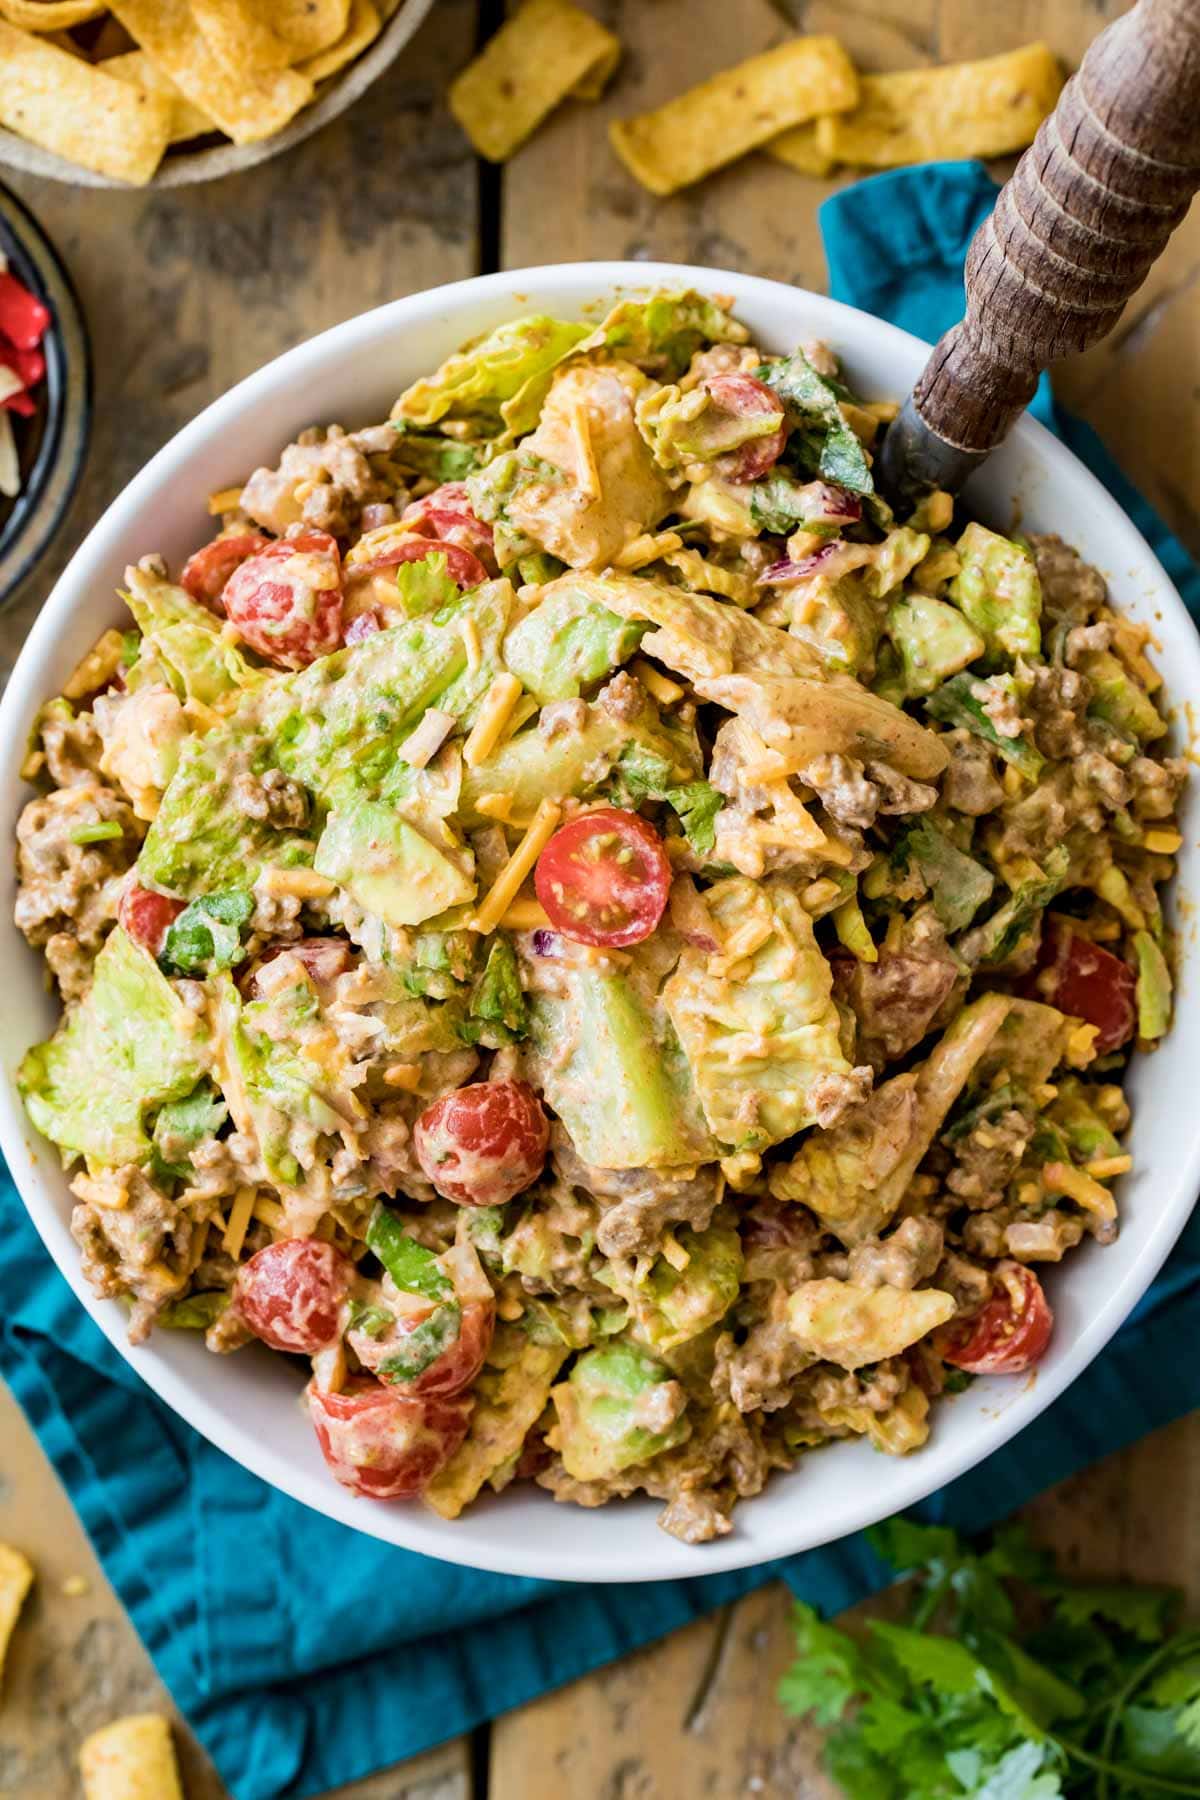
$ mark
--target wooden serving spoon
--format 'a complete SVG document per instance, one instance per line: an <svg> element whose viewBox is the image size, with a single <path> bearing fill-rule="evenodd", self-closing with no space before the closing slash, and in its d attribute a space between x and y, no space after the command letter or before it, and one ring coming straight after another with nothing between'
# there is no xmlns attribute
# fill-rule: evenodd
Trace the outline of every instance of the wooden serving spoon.
<svg viewBox="0 0 1200 1800"><path fill-rule="evenodd" d="M1108 334L1185 214L1200 181L1200 0L1143 0L1097 37L972 241L966 264L966 316L938 342L899 416L885 434L876 472L880 487L895 502L909 503L935 487L955 491L1006 436L1033 396L1040 373L1059 358L1090 347Z"/></svg>

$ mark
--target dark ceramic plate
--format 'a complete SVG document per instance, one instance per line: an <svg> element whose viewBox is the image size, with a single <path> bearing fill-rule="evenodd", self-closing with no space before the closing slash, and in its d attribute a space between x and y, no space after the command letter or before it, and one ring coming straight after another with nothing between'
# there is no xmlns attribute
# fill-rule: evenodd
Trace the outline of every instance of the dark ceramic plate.
<svg viewBox="0 0 1200 1800"><path fill-rule="evenodd" d="M90 427L92 383L90 351L82 312L71 281L52 245L27 209L5 188L0 185L0 246L13 274L45 303L53 317L42 346L46 362L46 377L35 393L37 412L28 419L13 417L23 489L12 502L0 496L0 606L4 605L48 548L70 502L83 467Z"/></svg>

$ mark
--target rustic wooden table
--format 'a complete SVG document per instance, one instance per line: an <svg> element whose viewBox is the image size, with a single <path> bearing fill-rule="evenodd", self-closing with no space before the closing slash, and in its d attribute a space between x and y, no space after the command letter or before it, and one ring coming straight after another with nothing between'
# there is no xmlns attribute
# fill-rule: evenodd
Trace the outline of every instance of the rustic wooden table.
<svg viewBox="0 0 1200 1800"><path fill-rule="evenodd" d="M499 0L441 0L410 53L349 115L290 156L218 185L166 194L98 193L27 181L17 183L72 265L91 323L98 367L96 432L87 472L59 548L7 617L0 659L11 659L53 576L95 517L156 448L230 383L312 332L395 296L495 267L603 257L664 257L738 268L821 289L826 281L815 209L831 188L756 158L667 203L641 193L607 150L606 117L640 108L798 28L838 31L865 69L990 54L1042 36L1071 64L1126 0L859 0L853 9L818 0L590 0L628 47L620 80L600 106L568 105L501 174L478 166L443 106L446 81L466 60ZM480 1732L338 1793L341 1800L516 1800L555 1793L577 1800L671 1800L680 1793L817 1800L833 1792L819 1771L815 1736L783 1718L772 1692L788 1655L787 1596L774 1588ZM0 1796L60 1800L76 1793L75 1748L85 1732L128 1709L169 1704L42 1453L10 1398L0 1392L0 1538L24 1547L38 1566L39 1582L18 1629L0 1713ZM1059 372L1062 395L1100 429L1127 469L1196 554L1200 556L1200 309L1200 209L1195 210L1109 343ZM1055 1490L1027 1510L1031 1529L1080 1569L1182 1583L1200 1599L1200 1418L1180 1423ZM219 1800L226 1790L182 1727L179 1736L190 1800Z"/></svg>

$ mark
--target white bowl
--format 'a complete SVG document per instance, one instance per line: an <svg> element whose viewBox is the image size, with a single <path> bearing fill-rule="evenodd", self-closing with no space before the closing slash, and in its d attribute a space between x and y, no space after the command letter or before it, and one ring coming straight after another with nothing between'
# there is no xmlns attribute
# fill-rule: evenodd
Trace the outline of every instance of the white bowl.
<svg viewBox="0 0 1200 1800"><path fill-rule="evenodd" d="M907 1507L979 1462L1045 1409L1103 1348L1151 1281L1186 1222L1200 1183L1193 1073L1200 1055L1200 1005L1187 958L1173 1034L1151 1064L1138 1060L1131 1075L1133 1174L1121 1183L1122 1234L1109 1249L1089 1243L1046 1277L1058 1322L1050 1352L1033 1380L991 1378L935 1408L931 1441L907 1459L882 1457L861 1441L834 1444L773 1479L764 1495L738 1506L731 1535L709 1546L687 1547L656 1528L657 1503L641 1498L589 1512L558 1504L536 1487L484 1499L456 1523L444 1522L415 1503L380 1503L353 1497L329 1475L301 1407L297 1371L265 1350L215 1358L190 1334L162 1332L131 1350L120 1306L92 1297L67 1227L71 1200L55 1154L31 1129L11 1077L26 1047L53 1029L57 1009L45 993L41 960L6 923L0 945L6 1003L0 1016L0 1143L42 1239L87 1311L163 1401L246 1468L322 1513L393 1544L471 1566L524 1575L599 1581L662 1579L740 1567L818 1546ZM298 346L215 402L161 451L100 520L63 573L26 644L0 709L0 811L6 843L27 792L17 774L33 716L102 629L122 617L114 593L128 560L158 550L175 566L211 532L203 497L277 454L299 429L315 421L354 424L379 420L403 386L470 337L517 313L539 310L588 318L619 293L680 284L729 295L759 344L778 352L818 335L844 356L853 388L871 398L902 397L925 361L926 346L910 335L821 296L729 272L669 265L596 263L490 275L399 300ZM1200 700L1200 643L1180 601L1145 542L1096 480L1040 426L1026 419L973 482L972 505L1000 527L1058 531L1105 571L1122 611L1154 628L1174 705ZM1179 893L1200 893L1200 856L1187 813Z"/></svg>

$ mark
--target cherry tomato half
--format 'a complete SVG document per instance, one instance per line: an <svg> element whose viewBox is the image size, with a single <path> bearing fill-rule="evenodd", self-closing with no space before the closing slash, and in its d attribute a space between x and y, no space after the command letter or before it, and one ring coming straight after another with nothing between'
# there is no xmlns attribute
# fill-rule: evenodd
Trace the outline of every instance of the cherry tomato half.
<svg viewBox="0 0 1200 1800"><path fill-rule="evenodd" d="M353 1264L330 1244L315 1238L282 1239L264 1247L239 1268L233 1303L240 1318L265 1344L278 1351L314 1354L336 1342L341 1334L343 1304L355 1272Z"/></svg>
<svg viewBox="0 0 1200 1800"><path fill-rule="evenodd" d="M1021 1373L1040 1361L1049 1344L1053 1328L1053 1314L1038 1278L1027 1268L1010 1260L997 1264L997 1283L991 1296L979 1312L956 1327L942 1351L943 1360L973 1374Z"/></svg>
<svg viewBox="0 0 1200 1800"><path fill-rule="evenodd" d="M710 376L703 385L718 407L737 417L778 414L783 410L783 404L777 394L766 384L752 375L737 372ZM735 483L746 483L765 475L780 457L787 439L788 430L786 419L775 431L747 442L718 460L719 470Z"/></svg>
<svg viewBox="0 0 1200 1800"><path fill-rule="evenodd" d="M491 568L495 567L492 527L478 518L472 507L465 482L444 483L424 497L410 503L401 515L401 520L425 536L460 547L472 553Z"/></svg>
<svg viewBox="0 0 1200 1800"><path fill-rule="evenodd" d="M180 585L198 602L221 616L225 613L222 597L227 583L235 570L251 557L266 549L271 541L260 533L246 532L217 538L193 554L186 563L180 577Z"/></svg>
<svg viewBox="0 0 1200 1800"><path fill-rule="evenodd" d="M426 536L412 534L398 539L369 561L353 565L348 572L353 579L377 574L409 562L421 561L432 555L443 555L446 559L448 576L463 590L476 587L488 579L488 572L482 562L469 550L449 541L442 541Z"/></svg>
<svg viewBox="0 0 1200 1800"><path fill-rule="evenodd" d="M529 1186L541 1173L549 1143L549 1124L538 1097L527 1083L514 1081L473 1083L442 1096L421 1114L413 1129L414 1149L423 1172L444 1198L468 1206L502 1205Z"/></svg>
<svg viewBox="0 0 1200 1800"><path fill-rule="evenodd" d="M226 583L223 596L226 614L246 643L261 656L279 666L296 670L335 650L342 640L342 575L337 541L326 532L311 530L274 542L236 567Z"/></svg>
<svg viewBox="0 0 1200 1800"><path fill-rule="evenodd" d="M355 1493L376 1499L415 1498L455 1452L465 1436L473 1403L467 1397L421 1399L403 1395L366 1376L352 1381L339 1393L323 1391L310 1384L307 1395L310 1414L323 1455L335 1479Z"/></svg>
<svg viewBox="0 0 1200 1800"><path fill-rule="evenodd" d="M535 869L536 895L555 928L575 941L606 948L626 947L648 938L659 923L670 895L671 871L661 838L652 825L632 811L603 806L577 816L557 831L543 849Z"/></svg>
<svg viewBox="0 0 1200 1800"><path fill-rule="evenodd" d="M160 954L167 930L184 908L184 902L132 883L120 898L119 922L129 937L155 957Z"/></svg>
<svg viewBox="0 0 1200 1800"><path fill-rule="evenodd" d="M1124 960L1057 922L1048 925L1043 935L1036 968L1022 986L1024 996L1045 1002L1096 1027L1095 1053L1101 1056L1131 1040L1136 1022L1136 977Z"/></svg>
<svg viewBox="0 0 1200 1800"><path fill-rule="evenodd" d="M378 1375L391 1391L414 1397L450 1396L470 1387L481 1370L492 1340L495 1320L495 1299L471 1302L463 1306L458 1337L419 1375L406 1380L387 1374ZM346 1340L364 1367L378 1374L382 1364L395 1355L403 1340L428 1318L434 1309L427 1312L407 1314L397 1319L395 1327L375 1338L360 1330L348 1330Z"/></svg>

